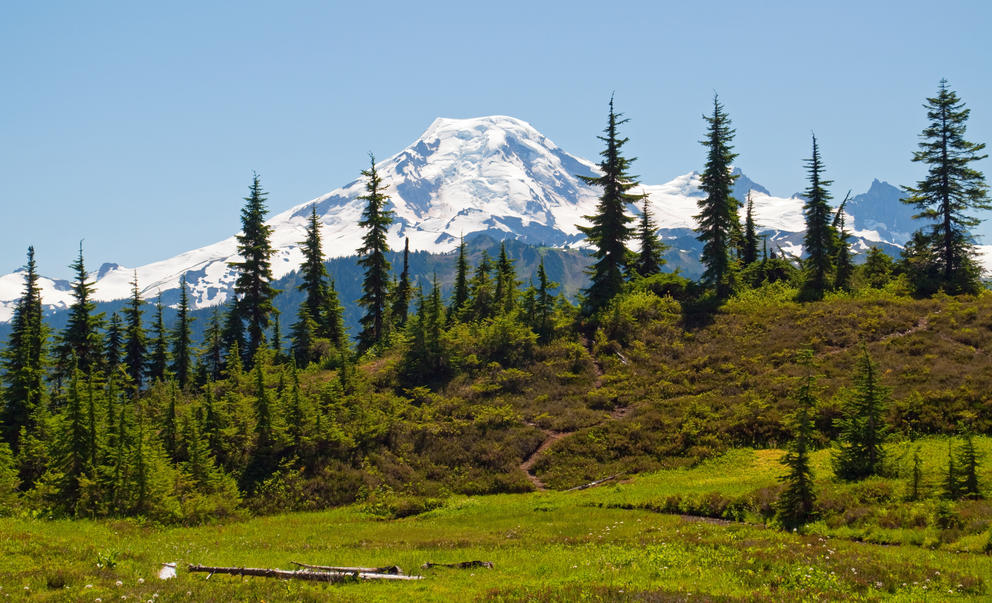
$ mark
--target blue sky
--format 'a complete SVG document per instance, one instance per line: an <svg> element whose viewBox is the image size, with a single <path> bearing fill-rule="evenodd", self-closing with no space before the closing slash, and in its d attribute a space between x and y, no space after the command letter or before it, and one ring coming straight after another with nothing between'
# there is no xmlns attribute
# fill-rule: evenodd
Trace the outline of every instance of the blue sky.
<svg viewBox="0 0 992 603"><path fill-rule="evenodd" d="M615 2L507 2L225 2L7 2L0 6L0 167L3 225L0 241L0 274L21 266L27 245L34 244L42 273L65 278L81 238L92 270L107 261L135 267L222 239L239 229L238 214L254 169L260 173L274 213L352 181L366 165L368 150L386 158L416 139L434 118L508 114L528 121L569 152L595 160L610 92L630 121L625 130L640 181L658 184L703 165L703 114L717 91L737 128L738 166L777 195L787 196L806 187L802 165L815 130L835 195L866 190L873 178L909 185L922 176L924 167L909 161L926 120L922 104L944 76L972 110L968 139L992 142L992 49L987 30L992 17L990 2ZM977 166L992 176L992 161Z"/></svg>

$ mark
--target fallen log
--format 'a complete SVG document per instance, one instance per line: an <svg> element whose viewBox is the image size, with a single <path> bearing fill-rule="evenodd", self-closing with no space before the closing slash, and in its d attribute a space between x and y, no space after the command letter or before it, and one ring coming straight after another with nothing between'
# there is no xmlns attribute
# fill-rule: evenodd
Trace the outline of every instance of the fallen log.
<svg viewBox="0 0 992 603"><path fill-rule="evenodd" d="M296 570L285 570L261 568L227 567L204 566L196 564L190 564L187 571L208 573L208 578L214 574L222 574L304 580L333 583L360 580L421 580L423 576L413 576L364 572L314 571L306 569Z"/></svg>
<svg viewBox="0 0 992 603"><path fill-rule="evenodd" d="M494 563L487 561L480 561L477 560L473 561L469 561L453 563L433 563L429 562L425 563L421 566L424 569L429 569L433 567L440 567L462 569L480 567L491 569L494 569Z"/></svg>
<svg viewBox="0 0 992 603"><path fill-rule="evenodd" d="M585 484L568 489L565 491L568 492L582 490L594 487L606 482L616 479L619 476L613 475L608 477Z"/></svg>
<svg viewBox="0 0 992 603"><path fill-rule="evenodd" d="M394 575L403 575L404 573L400 567L395 565L374 568L368 567L325 566L307 564L291 561L291 564L304 568L312 570L320 570L336 572L355 573L385 574Z"/></svg>

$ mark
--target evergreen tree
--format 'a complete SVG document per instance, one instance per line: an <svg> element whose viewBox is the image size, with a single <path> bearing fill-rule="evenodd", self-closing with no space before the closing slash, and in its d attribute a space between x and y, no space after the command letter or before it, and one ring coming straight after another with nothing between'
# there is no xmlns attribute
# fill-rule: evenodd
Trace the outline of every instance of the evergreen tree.
<svg viewBox="0 0 992 603"><path fill-rule="evenodd" d="M665 262L661 255L668 247L657 238L657 227L650 214L648 197L644 196L641 218L638 231L638 238L641 245L634 264L634 270L643 277L659 273Z"/></svg>
<svg viewBox="0 0 992 603"><path fill-rule="evenodd" d="M403 268L397 284L394 289L392 314L395 323L400 329L405 326L408 315L412 292L409 269L409 238L406 238L405 243L403 259Z"/></svg>
<svg viewBox="0 0 992 603"><path fill-rule="evenodd" d="M921 495L923 475L922 470L922 460L920 456L920 450L918 445L914 450L912 462L913 462L911 477L910 490L908 498L914 501L919 500Z"/></svg>
<svg viewBox="0 0 992 603"><path fill-rule="evenodd" d="M264 221L267 210L265 205L266 195L261 188L259 174L253 174L253 181L241 213L242 232L237 235L238 253L243 261L228 263L238 272L234 287L237 315L246 324L247 338L242 349L244 358L250 362L263 343L273 309L273 299L279 291L272 287L271 257L274 253L269 240L272 230Z"/></svg>
<svg viewBox="0 0 992 603"><path fill-rule="evenodd" d="M358 337L358 353L362 354L381 341L386 331L386 321L390 264L386 256L389 251L386 235L393 218L393 212L385 208L389 197L383 193L385 188L376 169L374 156L370 154L370 169L362 171L362 176L366 178L366 194L357 198L367 202L358 226L366 229L361 247L357 251L360 257L357 263L365 269L363 284L363 294L358 303L367 311L360 321L362 329Z"/></svg>
<svg viewBox="0 0 992 603"><path fill-rule="evenodd" d="M126 324L124 362L125 367L135 391L141 390L144 378L146 365L146 334L143 326L142 311L141 307L143 303L139 291L136 271L132 283L132 295L127 306L123 310L125 317Z"/></svg>
<svg viewBox="0 0 992 603"><path fill-rule="evenodd" d="M884 461L884 452L883 445L886 432L884 416L889 391L879 384L876 368L869 354L866 346L862 345L862 354L855 379L857 389L853 397L845 404L839 422L838 448L833 458L835 472L838 477L848 480L858 480L881 473Z"/></svg>
<svg viewBox="0 0 992 603"><path fill-rule="evenodd" d="M31 423L36 408L43 406L46 389L44 384L47 328L43 320L40 290L33 247L29 247L24 273L24 291L16 303L10 325L10 332L6 347L0 355L0 380L3 386L0 402L0 437L8 442L16 455L20 450L20 435L23 429L33 430Z"/></svg>
<svg viewBox="0 0 992 603"><path fill-rule="evenodd" d="M835 261L836 270L834 284L835 288L842 290L850 290L851 282L855 270L850 251L850 234L846 229L844 209L850 194L849 193L836 211L832 227L836 237L835 248L836 246Z"/></svg>
<svg viewBox="0 0 992 603"><path fill-rule="evenodd" d="M148 363L147 372L150 382L161 381L165 380L168 363L168 335L164 324L163 309L161 295L159 295L156 305L156 309L153 321L153 335L150 345L151 351Z"/></svg>
<svg viewBox="0 0 992 603"><path fill-rule="evenodd" d="M822 177L824 169L815 135L813 135L812 158L805 160L810 184L805 193L804 213L806 221L806 233L804 239L804 247L808 257L805 262L806 274L802 295L804 299L814 300L822 298L824 293L830 288L830 276L833 269L833 240L834 236L830 221L830 208L828 202L831 197L827 189L833 182Z"/></svg>
<svg viewBox="0 0 992 603"><path fill-rule="evenodd" d="M89 466L90 453L88 445L87 419L79 383L81 372L73 366L66 401L64 427L59 441L60 459L59 468L60 472L59 499L61 506L70 513L75 513L76 504L79 499L81 483Z"/></svg>
<svg viewBox="0 0 992 603"><path fill-rule="evenodd" d="M327 304L328 291L327 286L328 275L324 262L320 229L321 225L316 212L316 203L311 205L311 213L306 230L306 239L299 243L303 252L304 260L300 270L301 282L297 289L305 293L304 303L307 307L309 316L316 321L321 317Z"/></svg>
<svg viewBox="0 0 992 603"><path fill-rule="evenodd" d="M534 307L535 331L540 342L545 343L550 339L554 329L554 322L555 300L552 290L559 287L558 283L549 280L545 269L543 257L537 270L538 286L536 290Z"/></svg>
<svg viewBox="0 0 992 603"><path fill-rule="evenodd" d="M812 358L810 353L803 358L807 368L807 374L799 390L797 399L798 407L792 422L795 435L783 460L789 472L780 479L787 485L777 501L778 516L785 529L799 529L814 517L815 494L810 460L810 456L814 434L813 413L816 402L813 392Z"/></svg>
<svg viewBox="0 0 992 603"><path fill-rule="evenodd" d="M956 456L953 449L953 440L948 439L948 464L943 483L943 493L944 497L955 501L961 497L961 484L959 472L956 462Z"/></svg>
<svg viewBox="0 0 992 603"><path fill-rule="evenodd" d="M890 280L893 265L892 258L876 246L871 246L867 252L865 262L861 268L861 272L862 278L865 284L871 287L880 288L884 287Z"/></svg>
<svg viewBox="0 0 992 603"><path fill-rule="evenodd" d="M178 451L178 441L177 404L177 395L176 386L174 381L170 381L169 385L168 402L166 406L166 411L163 416L161 425L160 436L166 451L173 461L177 461Z"/></svg>
<svg viewBox="0 0 992 603"><path fill-rule="evenodd" d="M247 346L244 330L244 321L241 315L241 304L233 297L225 314L221 335L222 345L225 352L224 368L236 360L241 365L244 361L244 352Z"/></svg>
<svg viewBox="0 0 992 603"><path fill-rule="evenodd" d="M260 452L267 453L274 443L271 403L264 380L261 363L257 363L254 370L256 391L255 391L256 437L256 445Z"/></svg>
<svg viewBox="0 0 992 603"><path fill-rule="evenodd" d="M336 288L334 279L329 283L326 307L321 315L323 318L323 331L317 333L328 338L335 348L341 350L347 347L347 333L344 325L343 310Z"/></svg>
<svg viewBox="0 0 992 603"><path fill-rule="evenodd" d="M448 309L448 323L450 324L462 315L469 299L468 274L469 268L467 258L467 250L463 236L460 241L458 255L456 263L456 270L454 286L451 303Z"/></svg>
<svg viewBox="0 0 992 603"><path fill-rule="evenodd" d="M122 329L123 327L120 316L117 312L111 314L105 340L104 361L108 374L116 371L121 362L124 342Z"/></svg>
<svg viewBox="0 0 992 603"><path fill-rule="evenodd" d="M516 278L516 273L513 265L513 261L509 259L505 246L505 242L501 242L500 251L496 266L496 282L494 298L497 313L508 314L513 311L516 303L516 298L517 288L519 284Z"/></svg>
<svg viewBox="0 0 992 603"><path fill-rule="evenodd" d="M925 106L930 125L923 130L919 150L913 153L913 162L923 162L929 166L927 176L913 187L903 187L909 195L903 201L916 207L920 213L915 216L930 223L920 231L925 248L929 252L918 266L914 278L921 293L932 293L941 288L951 294L973 292L980 288L979 270L969 229L979 224L980 220L968 213L975 210L988 210L992 208L983 174L968 165L986 158L981 152L985 147L984 143L977 144L965 140L966 123L970 113L954 91L949 89L946 80L942 79L936 97L928 98Z"/></svg>
<svg viewBox="0 0 992 603"><path fill-rule="evenodd" d="M593 246L595 260L588 272L591 278L590 286L584 290L583 312L589 317L605 306L621 289L627 267L627 253L626 242L632 234L629 224L634 218L625 212L627 204L639 201L644 195L629 194L629 190L637 186L636 177L628 173L630 165L635 159L623 157L621 150L629 138L619 138L618 127L628 121L614 111L613 96L610 97L608 123L604 131L606 135L597 137L607 145L600 154L603 158L599 165L602 175L594 177L578 176L586 183L603 189L594 216L584 216L592 225L579 227Z"/></svg>
<svg viewBox="0 0 992 603"><path fill-rule="evenodd" d="M743 235L743 247L741 257L741 261L744 266L749 266L758 260L758 238L757 229L753 214L754 210L754 204L751 192L749 189L747 197L745 220Z"/></svg>
<svg viewBox="0 0 992 603"><path fill-rule="evenodd" d="M487 252L482 250L480 262L470 283L471 298L468 303L468 316L470 320L480 321L495 315L495 302L491 277L492 266Z"/></svg>
<svg viewBox="0 0 992 603"><path fill-rule="evenodd" d="M273 310L273 317L272 340L272 349L274 352L273 362L277 364L282 363L282 341L280 321L280 314L278 310Z"/></svg>
<svg viewBox="0 0 992 603"><path fill-rule="evenodd" d="M958 454L957 463L959 475L958 486L960 496L975 499L982 498L982 494L978 474L979 457L971 433L965 432L963 443Z"/></svg>
<svg viewBox="0 0 992 603"><path fill-rule="evenodd" d="M700 212L695 218L698 224L696 230L698 240L704 244L701 260L705 267L702 281L716 289L718 295L723 296L729 292L730 251L734 232L739 229L738 207L739 203L732 195L732 188L737 176L733 174L731 165L737 154L732 152L735 130L731 128L731 122L718 98L714 95L712 116L702 116L707 124L707 136L700 143L707 148L707 158L704 170L700 176L701 189L707 196L697 202Z"/></svg>
<svg viewBox="0 0 992 603"><path fill-rule="evenodd" d="M190 311L187 289L186 277L184 273L180 279L180 298L177 310L176 322L172 335L172 360L171 370L175 377L180 388L185 390L191 379L192 362L191 325L194 319L188 315Z"/></svg>
<svg viewBox="0 0 992 603"><path fill-rule="evenodd" d="M70 376L74 365L85 373L100 368L102 357L102 348L99 332L103 314L95 314L95 304L92 300L94 284L90 280L83 261L82 243L80 243L78 259L69 266L76 272L71 291L73 302L70 307L67 325L60 335L55 350L56 354L55 375L56 387L59 387L65 377Z"/></svg>
<svg viewBox="0 0 992 603"><path fill-rule="evenodd" d="M317 324L310 314L307 303L301 303L298 312L298 321L292 325L292 354L294 366L300 366L305 367L317 359L314 352L316 336Z"/></svg>
<svg viewBox="0 0 992 603"><path fill-rule="evenodd" d="M203 382L220 380L223 366L223 344L219 310L215 308L212 313L203 336L203 346L199 356L199 370L203 375Z"/></svg>

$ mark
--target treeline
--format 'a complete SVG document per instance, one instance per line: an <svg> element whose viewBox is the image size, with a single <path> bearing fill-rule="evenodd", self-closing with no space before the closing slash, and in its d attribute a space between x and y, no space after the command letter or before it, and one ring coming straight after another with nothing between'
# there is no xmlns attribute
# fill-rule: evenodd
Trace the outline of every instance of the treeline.
<svg viewBox="0 0 992 603"><path fill-rule="evenodd" d="M914 159L929 164L930 176L907 191L926 221L898 262L873 248L862 266L854 267L845 229L843 207L830 211L828 186L815 136L808 166L806 259L771 250L759 235L750 198L742 220L741 203L730 195L733 129L717 97L706 123L707 158L697 231L706 272L698 283L664 271L663 250L645 197L638 195L619 128L625 121L610 104L600 176L586 180L603 191L596 213L582 229L595 250L589 283L576 306L563 296L540 262L532 278L520 278L503 245L495 259L485 254L471 267L463 240L457 252L454 291L444 300L438 282L413 283L406 246L401 270L390 265L386 235L393 217L374 157L362 175L366 183L359 264L364 270L361 326L353 341L346 331L336 287L326 272L316 208L312 208L304 240L299 289L305 296L285 333L275 308L266 196L255 174L242 210L233 296L225 308L213 312L199 345L192 341L188 287L182 278L175 324L166 329L161 299L149 311L135 276L128 304L109 317L96 313L82 249L73 267L72 302L66 327L52 337L44 321L33 248L28 251L24 292L14 311L9 339L2 355L3 404L0 416L0 511L13 500L29 511L54 516L142 515L165 521L193 521L234 513L240 508L263 511L335 504L377 496L383 488L401 487L396 476L415 464L427 483L444 484L449 470L458 473L464 491L510 491L530 488L510 476L528 437L520 434L492 444L499 452L473 448L475 439L517 424L512 407L492 407L465 418L456 404L447 409L447 433L440 434L431 391L459 376L485 374L500 387L512 389L536 354L558 342L624 340L626 298L670 296L687 307L707 307L738 291L783 280L798 285L801 300L819 299L829 291L884 286L894 277L916 294L974 292L981 284L967 229L976 223L965 211L989 207L981 174L967 167L984 147L962 140L968 112L942 81L938 96L927 101L932 122ZM626 209L643 201L638 225ZM446 448L437 441L450 435L458 445Z"/></svg>

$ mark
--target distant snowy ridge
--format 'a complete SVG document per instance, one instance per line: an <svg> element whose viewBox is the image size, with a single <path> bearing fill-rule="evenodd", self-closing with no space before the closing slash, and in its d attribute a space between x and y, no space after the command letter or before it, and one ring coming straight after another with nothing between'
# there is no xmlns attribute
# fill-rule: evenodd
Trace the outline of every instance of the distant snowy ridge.
<svg viewBox="0 0 992 603"><path fill-rule="evenodd" d="M486 233L498 238L515 238L524 242L562 247L586 244L577 226L588 222L583 216L594 214L600 191L585 184L577 175L594 176L599 172L595 164L564 151L526 122L505 115L467 119L436 119L414 144L377 164L396 217L387 237L391 247L400 249L407 236L412 249L443 253L457 248L459 237ZM195 309L227 302L236 276L227 263L238 260L235 236L213 244L137 268L106 264L97 271L94 293L99 302L129 297L135 272L143 298L176 291L181 274L186 275ZM324 253L329 257L349 256L361 245L362 230L357 227L365 203L357 198L365 192L365 181L358 178L343 187L274 215L267 223L272 227L273 273L276 279L298 269L303 257L298 244L303 240L311 206L315 204L322 226ZM801 198L778 198L742 175L735 190L741 202L750 188L759 226L782 249L799 255L804 227ZM698 174L691 172L662 185L645 185L634 191L647 193L661 236L671 238L694 227L701 193ZM889 228L884 216L892 214L891 199L899 190L877 181L848 207L848 224L855 237L855 252L876 241L900 246L908 235L900 229ZM0 276L0 321L8 321L24 286L21 272ZM50 310L68 307L72 300L67 282L42 278L42 299ZM983 251L987 266L992 264L992 247Z"/></svg>

